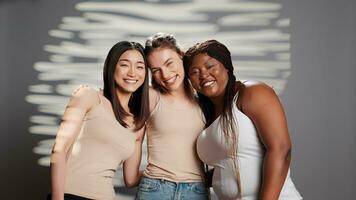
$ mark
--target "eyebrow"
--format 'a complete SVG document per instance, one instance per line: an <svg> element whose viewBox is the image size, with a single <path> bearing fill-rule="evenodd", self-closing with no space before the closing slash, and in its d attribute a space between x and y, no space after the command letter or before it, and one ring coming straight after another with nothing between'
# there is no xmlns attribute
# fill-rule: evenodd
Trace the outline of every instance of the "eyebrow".
<svg viewBox="0 0 356 200"><path fill-rule="evenodd" d="M163 67L165 65L173 59L174 58L169 58L163 63ZM161 67L156 66L158 67L154 66L156 67L151 67L151 69L157 69Z"/></svg>
<svg viewBox="0 0 356 200"><path fill-rule="evenodd" d="M203 65L207 65L208 62L214 58L210 58L206 61L205 61ZM195 68L197 69L199 67L195 66L191 66L190 68L189 66L189 70L191 70Z"/></svg>
<svg viewBox="0 0 356 200"><path fill-rule="evenodd" d="M126 59L119 59L119 62L123 61L130 62L130 60ZM144 62L143 61L139 61L136 63L144 64Z"/></svg>
<svg viewBox="0 0 356 200"><path fill-rule="evenodd" d="M205 65L211 60L213 60L213 58L209 58L208 60L204 62L204 66Z"/></svg>
<svg viewBox="0 0 356 200"><path fill-rule="evenodd" d="M168 63L168 62L172 60L172 58L168 58L164 63L164 65Z"/></svg>

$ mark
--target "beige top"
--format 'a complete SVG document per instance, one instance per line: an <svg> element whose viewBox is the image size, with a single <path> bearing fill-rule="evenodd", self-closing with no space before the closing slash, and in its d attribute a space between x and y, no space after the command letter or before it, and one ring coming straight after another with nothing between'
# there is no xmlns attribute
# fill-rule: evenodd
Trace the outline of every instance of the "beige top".
<svg viewBox="0 0 356 200"><path fill-rule="evenodd" d="M146 124L147 132L148 164L144 173L144 175L150 178L163 179L175 182L198 182L203 181L203 166L196 153L196 139L204 127L203 116L198 104L190 104L184 107L177 108L168 104L164 96L159 96L158 102L151 114Z"/></svg>
<svg viewBox="0 0 356 200"><path fill-rule="evenodd" d="M116 170L121 163L133 154L135 145L135 136L132 131L123 127L116 119L113 113L105 107L103 101L108 101L98 92L100 103L91 108L86 114L79 134L74 143L72 149L69 153L66 170L65 187L65 193L69 193L94 199L106 200L115 198L115 194L113 186L113 178Z"/></svg>

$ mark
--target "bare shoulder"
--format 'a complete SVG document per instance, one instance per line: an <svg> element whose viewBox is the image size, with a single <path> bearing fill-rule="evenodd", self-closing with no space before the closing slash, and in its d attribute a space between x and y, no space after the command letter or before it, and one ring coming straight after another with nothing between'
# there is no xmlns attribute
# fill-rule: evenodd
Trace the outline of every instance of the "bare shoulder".
<svg viewBox="0 0 356 200"><path fill-rule="evenodd" d="M99 91L98 91L93 88L86 85L81 85L77 87L73 92L70 99L69 105L79 107L84 108L88 110L93 106L98 104L100 102L99 95Z"/></svg>
<svg viewBox="0 0 356 200"><path fill-rule="evenodd" d="M249 96L262 96L262 97L266 95L268 96L274 94L275 94L274 90L269 86L266 84L262 82L256 81L246 81L242 83L244 86L244 93L248 95Z"/></svg>
<svg viewBox="0 0 356 200"><path fill-rule="evenodd" d="M246 81L242 83L242 84L239 95L239 107L240 107L246 112L253 112L265 105L273 103L279 103L279 101L278 97L273 89L265 83L256 81Z"/></svg>

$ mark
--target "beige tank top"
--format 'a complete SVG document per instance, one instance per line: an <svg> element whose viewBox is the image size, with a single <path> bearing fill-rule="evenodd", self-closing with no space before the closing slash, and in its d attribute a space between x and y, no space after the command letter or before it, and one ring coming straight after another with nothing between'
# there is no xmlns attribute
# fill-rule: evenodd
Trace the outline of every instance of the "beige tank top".
<svg viewBox="0 0 356 200"><path fill-rule="evenodd" d="M190 104L184 107L177 108L168 104L164 96L159 95L159 99L157 104L146 124L147 132L148 164L144 173L144 175L150 178L161 179L177 182L198 182L203 181L203 166L196 153L196 139L204 127L203 116L202 112L197 104Z"/></svg>
<svg viewBox="0 0 356 200"><path fill-rule="evenodd" d="M74 143L69 155L67 163L65 186L65 193L69 193L94 199L107 200L115 199L115 194L113 186L113 178L116 170L122 162L131 156L134 151L135 145L135 136L132 131L122 126L116 119L113 113L106 109L103 102L105 99L98 92L100 103L87 112L80 132Z"/></svg>

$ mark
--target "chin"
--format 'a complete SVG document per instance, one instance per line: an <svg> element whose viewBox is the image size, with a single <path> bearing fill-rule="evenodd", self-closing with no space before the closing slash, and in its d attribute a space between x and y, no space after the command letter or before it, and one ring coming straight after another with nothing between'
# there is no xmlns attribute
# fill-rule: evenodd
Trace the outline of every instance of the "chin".
<svg viewBox="0 0 356 200"><path fill-rule="evenodd" d="M184 87L183 84L183 82L175 82L174 84L164 87L169 91L175 91L179 89L180 87Z"/></svg>
<svg viewBox="0 0 356 200"><path fill-rule="evenodd" d="M127 87L123 88L124 91L128 93L132 93L136 91L138 88L139 87Z"/></svg>
<svg viewBox="0 0 356 200"><path fill-rule="evenodd" d="M216 96L216 92L214 91L208 90L206 91L202 90L204 91L200 91L200 93L207 97L210 97L208 98Z"/></svg>
<svg viewBox="0 0 356 200"><path fill-rule="evenodd" d="M178 89L180 87L175 85L171 85L166 87L165 88L169 91L174 91Z"/></svg>

